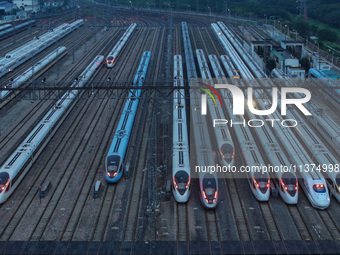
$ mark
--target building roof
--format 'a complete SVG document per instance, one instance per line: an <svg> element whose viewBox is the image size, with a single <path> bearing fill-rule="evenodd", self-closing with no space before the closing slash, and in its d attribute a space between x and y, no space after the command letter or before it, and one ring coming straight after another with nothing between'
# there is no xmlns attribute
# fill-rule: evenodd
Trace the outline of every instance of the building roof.
<svg viewBox="0 0 340 255"><path fill-rule="evenodd" d="M0 7L4 8L8 7L12 7L13 5L13 4L6 1L1 1L0 3Z"/></svg>
<svg viewBox="0 0 340 255"><path fill-rule="evenodd" d="M291 69L292 70L300 71L304 71L306 70L300 67L287 66L287 68Z"/></svg>
<svg viewBox="0 0 340 255"><path fill-rule="evenodd" d="M323 70L321 71L329 77L333 79L335 79L340 78L340 76L334 72L330 70Z"/></svg>
<svg viewBox="0 0 340 255"><path fill-rule="evenodd" d="M62 3L65 1L55 0L46 0L45 3Z"/></svg>

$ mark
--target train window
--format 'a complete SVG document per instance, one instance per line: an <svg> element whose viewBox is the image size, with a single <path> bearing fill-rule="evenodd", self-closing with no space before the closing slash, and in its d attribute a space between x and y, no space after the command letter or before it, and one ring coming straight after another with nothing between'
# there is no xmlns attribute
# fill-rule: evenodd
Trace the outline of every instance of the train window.
<svg viewBox="0 0 340 255"><path fill-rule="evenodd" d="M119 157L121 156L115 155L111 155L107 157L107 171L117 171L120 165L121 158Z"/></svg>
<svg viewBox="0 0 340 255"><path fill-rule="evenodd" d="M340 174L337 174L336 177L335 181L336 180L337 187L338 185L340 188Z"/></svg>
<svg viewBox="0 0 340 255"><path fill-rule="evenodd" d="M295 176L291 173L287 172L288 173L283 173L281 180L282 184L281 186L282 190L283 188L292 196L294 196L296 192L297 188L297 180Z"/></svg>
<svg viewBox="0 0 340 255"><path fill-rule="evenodd" d="M254 178L257 183L267 183L269 181L269 177L267 173L255 172L254 174Z"/></svg>
<svg viewBox="0 0 340 255"><path fill-rule="evenodd" d="M117 168L119 168L115 165L109 165L108 167L108 171L117 171Z"/></svg>
<svg viewBox="0 0 340 255"><path fill-rule="evenodd" d="M178 191L182 196L189 187L188 185L190 184L190 178L187 172L183 170L177 171L174 177L174 186Z"/></svg>
<svg viewBox="0 0 340 255"><path fill-rule="evenodd" d="M314 184L313 187L314 191L316 191L318 193L322 193L326 192L325 185L321 184Z"/></svg>
<svg viewBox="0 0 340 255"><path fill-rule="evenodd" d="M207 196L210 196L214 195L215 189L210 187L206 188L204 190Z"/></svg>
<svg viewBox="0 0 340 255"><path fill-rule="evenodd" d="M256 187L264 194L265 194L270 186L269 181L269 177L267 173L255 172L254 175L254 183L256 183Z"/></svg>
<svg viewBox="0 0 340 255"><path fill-rule="evenodd" d="M9 179L10 177L8 173L6 172L1 172L0 175L0 192L2 192L5 188L5 186L9 183L10 179Z"/></svg>
<svg viewBox="0 0 340 255"><path fill-rule="evenodd" d="M221 158L229 164L230 164L233 159L234 155L234 147L230 144L226 143L222 145L220 150Z"/></svg>
<svg viewBox="0 0 340 255"><path fill-rule="evenodd" d="M217 184L215 179L213 175L211 174L206 174L203 179L203 189L206 196L206 199L210 200L214 199L215 192L217 187Z"/></svg>

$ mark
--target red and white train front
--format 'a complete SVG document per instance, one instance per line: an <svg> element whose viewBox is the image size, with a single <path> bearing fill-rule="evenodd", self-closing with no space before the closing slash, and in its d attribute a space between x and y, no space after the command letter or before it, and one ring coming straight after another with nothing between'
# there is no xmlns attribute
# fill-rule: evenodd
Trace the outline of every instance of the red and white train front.
<svg viewBox="0 0 340 255"><path fill-rule="evenodd" d="M218 180L216 176L210 173L206 173L203 177L204 178L200 178L200 190L201 200L205 208L211 209L216 207L218 203Z"/></svg>
<svg viewBox="0 0 340 255"><path fill-rule="evenodd" d="M191 181L190 176L189 176L187 171L182 170L178 170L180 171L175 172L173 179L173 193L175 198L177 202L183 203L188 201L190 195L191 189Z"/></svg>
<svg viewBox="0 0 340 255"><path fill-rule="evenodd" d="M10 190L10 176L8 172L0 172L0 204L4 203L7 199L11 192L7 192Z"/></svg>
<svg viewBox="0 0 340 255"><path fill-rule="evenodd" d="M270 179L268 173L264 172L253 172L255 173L251 173L252 178L251 182L252 182L251 188L252 186L252 191L255 196L257 200L262 201L267 201L269 200L270 190Z"/></svg>

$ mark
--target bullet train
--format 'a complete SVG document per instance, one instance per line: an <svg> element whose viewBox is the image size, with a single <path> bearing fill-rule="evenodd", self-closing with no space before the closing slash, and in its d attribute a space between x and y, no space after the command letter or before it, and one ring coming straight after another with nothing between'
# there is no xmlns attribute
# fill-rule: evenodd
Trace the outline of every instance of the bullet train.
<svg viewBox="0 0 340 255"><path fill-rule="evenodd" d="M233 166L235 157L235 150L234 143L231 137L230 132L227 126L221 126L216 126L214 129L219 150L220 160L227 166ZM210 110L210 114L212 119L221 119L225 118L222 107L219 105L214 105L213 100L208 100L208 105ZM200 59L199 62L200 68L202 64L201 72L204 71L204 77L212 79L212 77L208 67L202 50L196 50L198 59ZM218 72L218 77L224 76L222 69L219 69L220 65L216 55L209 55L209 60L213 70Z"/></svg>
<svg viewBox="0 0 340 255"><path fill-rule="evenodd" d="M322 108L318 107L313 100L303 104L310 113L311 111L312 117L308 118L308 122L312 124L320 133L323 137L336 151L340 152L340 127L333 119L329 117L327 113L322 110ZM271 75L281 79L285 79L286 84L289 86L296 86L292 79L284 75L282 70L276 68L272 70ZM294 96L297 98L301 98L305 95L295 94Z"/></svg>
<svg viewBox="0 0 340 255"><path fill-rule="evenodd" d="M56 50L46 56L33 66L28 69L20 75L13 80L12 80L5 85L5 88L18 88L28 80L35 74L50 63L59 56L63 54L66 50L66 47L58 47ZM9 97L14 91L12 90L2 90L4 91L0 91L0 100L4 100L4 99Z"/></svg>
<svg viewBox="0 0 340 255"><path fill-rule="evenodd" d="M0 32L0 40L3 40L14 34L29 28L31 26L35 26L35 20L31 20L17 25L15 27L11 27L11 25L9 24L2 26L4 27Z"/></svg>
<svg viewBox="0 0 340 255"><path fill-rule="evenodd" d="M229 166L233 166L234 162L235 151L233 142L228 128L224 125L218 125L213 130L216 138L216 142L218 146L218 150L221 161L224 165ZM204 53L202 49L197 49L196 53L203 82L202 86L208 86L204 88L212 91L211 82L212 78ZM223 111L220 104L215 104L213 100L210 97L207 101L211 123L215 119L225 119ZM210 85L204 83L205 79ZM212 63L216 65L216 61Z"/></svg>
<svg viewBox="0 0 340 255"><path fill-rule="evenodd" d="M326 86L323 86L323 90L330 96L338 103L340 103L340 89L333 89L335 88L333 87L338 87L339 88L339 84L337 81L333 80L321 71L318 69L314 68L310 68L308 72L308 77L314 79L321 79L322 82L318 82L316 83L320 86L322 86L322 84L326 84L328 86L332 88L328 90Z"/></svg>
<svg viewBox="0 0 340 255"><path fill-rule="evenodd" d="M197 166L212 166L216 163L209 136L199 135L202 134L208 134L207 125L201 122L207 119L201 115L201 111L197 110L192 112L191 124L195 127L193 132L195 136L195 147L197 162L196 161ZM214 173L200 171L198 174L200 193L200 199L204 207L208 209L213 209L217 207L219 200L219 193L218 180L216 172L212 172ZM190 82L190 78L198 78L194 60L187 23L182 21L182 29L184 41L184 47L187 71L187 77ZM201 107L200 96L197 90L194 90L190 102L191 109L200 109ZM190 87L194 85L189 84Z"/></svg>
<svg viewBox="0 0 340 255"><path fill-rule="evenodd" d="M141 90L137 88L142 86L144 82L150 59L151 55L151 52L145 51L139 64L137 72L134 79L133 84L136 88L128 94L128 98L126 102L120 119L112 142L105 160L105 177L106 181L110 183L114 183L118 181L122 177L124 169L123 168L126 153L130 139L131 133L133 126L136 113L138 108L139 98L141 94Z"/></svg>
<svg viewBox="0 0 340 255"><path fill-rule="evenodd" d="M246 164L249 168L246 172L249 185L252 192L256 199L260 201L268 201L270 196L270 178L268 172L261 171L261 166L265 165L264 161L260 153L253 137L249 129L242 125L236 125L233 127L239 144L242 150L243 157ZM216 24L212 24L213 29L220 41L222 45L236 63L241 62L238 55L227 40L224 35ZM223 96L224 108L227 110L230 117L235 123L241 123L245 122L244 116L238 115L233 115L232 101L227 96ZM213 70L218 81L222 84L226 84L228 83L223 73L221 66L216 64ZM237 70L228 56L228 63L226 63L226 56L222 56L221 58L230 77L234 76L233 70ZM241 72L241 76L251 73L242 64L238 64L237 67ZM233 79L238 80L239 76Z"/></svg>
<svg viewBox="0 0 340 255"><path fill-rule="evenodd" d="M0 31L2 31L3 30L11 27L11 24L4 24L6 25L1 25L0 27Z"/></svg>
<svg viewBox="0 0 340 255"><path fill-rule="evenodd" d="M338 163L336 159L319 138L317 134L312 130L310 130L309 125L311 122L317 129L319 126L319 130L324 137L330 144L334 143L336 145L337 138L340 139L340 127L325 113L313 102L315 101L309 101L305 106L312 114L312 118L308 118L308 124L303 121L296 110L292 107L288 113L287 118L293 118L301 124L297 127L299 131L298 133L302 140L311 151L314 157L321 166L334 166ZM334 171L330 169L327 171L323 171L324 175L328 178L328 182L333 189L333 194L336 199L340 202L340 192L338 182L337 180L340 176L338 171ZM282 71L275 68L272 72L273 75L281 79L285 79L285 84L289 86L295 86L295 85L292 79L288 77L284 77ZM301 98L305 95L295 94L294 96L297 98Z"/></svg>
<svg viewBox="0 0 340 255"><path fill-rule="evenodd" d="M330 203L330 200L325 180L323 176L318 171L309 171L305 168L300 171L298 168L297 174L300 186L304 191L313 207L324 209L328 207ZM278 125L276 129L271 129L276 133L275 137L280 140L281 143L287 153L289 160L297 166L306 166L315 163L310 157L307 152L298 141L291 130ZM240 58L233 48L228 45L224 44L228 51L230 51L234 61L237 60L239 64L240 69L245 69L247 74L245 78L251 79L255 82L254 78L263 78L263 73L259 71L257 66L253 63L248 66L254 74L254 76L249 71L244 62ZM269 99L258 98L256 101L260 109L267 109L267 106L272 104ZM277 119L282 122L282 116L277 111L270 115L270 119ZM272 81L268 79L263 79L262 82L265 87L273 87ZM237 48L240 55L244 50L243 48L236 45L235 40L231 40L232 44ZM291 114L294 115L294 110L289 108L287 111L287 115ZM298 121L301 125L306 127L304 120L299 119ZM222 30L229 36L231 35L226 27ZM306 133L313 133L311 129L306 129ZM315 136L312 135L308 138L313 140ZM280 181L282 187L285 189L287 185L285 187ZM258 93L264 93L260 90L257 90ZM319 146L313 146L312 150L317 147ZM277 105L281 105L279 101ZM315 158L318 155L314 154ZM242 71L240 75L243 75ZM298 117L296 114L294 117Z"/></svg>
<svg viewBox="0 0 340 255"><path fill-rule="evenodd" d="M174 55L174 87L179 89L174 89L173 114L173 144L172 177L173 183L172 188L174 197L177 202L187 202L190 196L191 190L191 179L189 155L189 148L188 135L186 111L184 84L183 76L182 57L181 55Z"/></svg>
<svg viewBox="0 0 340 255"><path fill-rule="evenodd" d="M130 36L134 30L137 25L136 23L132 23L128 28L120 39L108 55L106 59L106 63L108 68L112 68L113 67L120 52L124 46L127 42Z"/></svg>
<svg viewBox="0 0 340 255"><path fill-rule="evenodd" d="M218 180L214 174L209 173L205 173L204 175L203 173L199 183L201 192L200 194L201 196L201 200L203 203L204 207L211 209L215 208L217 206L218 198Z"/></svg>
<svg viewBox="0 0 340 255"><path fill-rule="evenodd" d="M283 200L288 204L296 204L298 201L298 181L295 173L287 167L291 164L281 149L271 129L265 125L260 128L255 128L255 131L264 150L271 165L272 166L285 166L288 168L288 172L280 171L275 171L273 174L278 181L279 186L279 193ZM234 73L232 72L235 68L229 56L225 55L221 55L221 59L224 66L227 71L228 75L232 77ZM249 116L249 119L256 119L251 113L247 111L247 115ZM253 79L246 74L242 74L244 78L249 79ZM234 57L235 62L241 61ZM269 100L266 105L270 105ZM259 118L263 121L262 117Z"/></svg>
<svg viewBox="0 0 340 255"><path fill-rule="evenodd" d="M59 26L52 31L50 31L42 35L38 38L36 38L8 53L2 58L0 58L0 78L6 74L11 71L15 68L28 60L65 36L71 32L84 24L84 21L81 19L69 24L66 23Z"/></svg>
<svg viewBox="0 0 340 255"><path fill-rule="evenodd" d="M0 168L0 203L4 203L17 187L28 171L31 166L50 139L61 124L67 113L66 113L72 102L79 92L79 90L75 90L71 92L67 91L62 97L43 118L30 133L13 153ZM84 85L99 67L104 59L104 56L97 56L84 71L79 77L76 82L73 83L71 87L83 87Z"/></svg>

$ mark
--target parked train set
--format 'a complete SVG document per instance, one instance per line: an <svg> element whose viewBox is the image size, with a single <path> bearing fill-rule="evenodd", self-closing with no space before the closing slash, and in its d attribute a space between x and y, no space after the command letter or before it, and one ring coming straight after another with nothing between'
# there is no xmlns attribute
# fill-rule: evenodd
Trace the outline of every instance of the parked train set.
<svg viewBox="0 0 340 255"><path fill-rule="evenodd" d="M203 49L195 49L199 72L197 72L187 24L183 21L182 26L184 45L184 56L174 55L173 92L172 153L172 192L176 202L183 203L188 201L191 194L192 178L190 169L188 121L184 81L184 72L188 79L200 77L208 81L214 77L222 84L227 83L227 76L231 78L236 86L252 86L273 87L274 83L268 79L237 40L228 40L234 35L222 22L214 23L211 26L226 54L221 56L209 55L207 59ZM314 163L337 164L337 160L324 143L295 108L289 108L286 115L299 121L298 133L282 127L271 129L264 127L253 132L241 125L234 126L235 138L226 125L214 129L217 157L212 153L213 149L201 151L197 148L207 147L211 143L203 138L197 142L196 154L203 157L195 157L199 165L213 165L217 161L226 166L234 166L237 154L236 149L237 145L242 153L241 157L246 165L266 165L259 148L265 152L271 165L287 166L291 164L302 165ZM4 203L19 184L48 141L72 108L72 102L78 92L71 91L73 87L83 87L105 62L107 68L112 68L137 25L132 23L104 61L104 56L97 56L71 86L69 91L60 99L17 148L0 169L0 203ZM340 173L327 173L328 183L322 173L303 171L296 173L292 171L268 173L250 171L246 173L249 186L255 198L260 201L269 201L272 182L277 181L279 194L287 204L297 204L301 187L314 208L326 209L330 205L329 187L332 187L335 198L340 202ZM120 118L108 152L105 158L105 178L108 183L116 183L123 176L127 153L140 98L152 52L144 51L132 84L137 88L130 91ZM24 51L33 50L23 57L28 59L74 29L82 25L84 21L80 20L70 25L64 24L50 32L57 35L47 34L40 37L41 43L34 48L28 44L9 53L1 61L1 76L11 69L18 65L18 60ZM200 200L205 208L216 208L219 202L219 181L215 173L199 173ZM207 102L209 113L208 117L212 119L233 119L237 122L253 118L253 114L247 109L245 116L237 115L233 116L231 99L227 96L223 96L224 109L209 98ZM315 124L321 119L329 124L323 131L324 138L336 148L340 149L340 127L325 114L320 115L318 107L310 101L307 106L310 111L314 113L310 121ZM272 104L268 94L266 98L255 96L257 105L261 110ZM199 126L200 110L192 118L192 123L198 123L197 128L200 132L206 132L204 125ZM66 48L60 48L46 57L48 61L62 53ZM272 119L285 120L280 114L274 113L270 116ZM18 77L9 86L19 86L22 78ZM199 103L190 99L190 107L197 107ZM277 69L274 73L278 78L285 78ZM242 78L255 80L253 84L248 84ZM265 90L256 90L255 94L266 94ZM1 98L7 97L7 91L1 91ZM183 69L183 60L185 56L186 73ZM254 78L264 78L263 82L257 82ZM306 145L299 144L297 137ZM27 75L29 69L21 76ZM259 119L264 120L262 115ZM288 82L293 86L292 81Z"/></svg>
<svg viewBox="0 0 340 255"><path fill-rule="evenodd" d="M84 21L81 19L70 24L66 23L59 26L36 38L10 52L8 52L5 56L0 58L0 78L28 60L65 36L84 24Z"/></svg>
<svg viewBox="0 0 340 255"><path fill-rule="evenodd" d="M0 40L3 40L17 33L34 26L36 25L36 21L34 20L29 20L31 21L27 21L12 27L11 24L7 24L0 26Z"/></svg>

